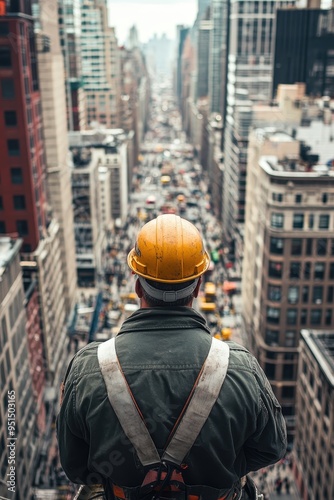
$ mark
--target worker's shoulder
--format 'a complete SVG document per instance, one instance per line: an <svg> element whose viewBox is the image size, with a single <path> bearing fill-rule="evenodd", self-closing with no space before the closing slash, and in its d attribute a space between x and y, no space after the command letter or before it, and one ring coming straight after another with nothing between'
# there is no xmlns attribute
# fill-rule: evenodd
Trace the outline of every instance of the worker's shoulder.
<svg viewBox="0 0 334 500"><path fill-rule="evenodd" d="M254 371L254 369L257 364L256 359L252 353L246 348L240 344L233 341L228 341L226 342L229 346L230 351L229 364L230 368L236 367L245 370Z"/></svg>
<svg viewBox="0 0 334 500"><path fill-rule="evenodd" d="M100 342L91 342L77 352L73 359L72 367L74 371L78 374L83 374L94 371L98 370L99 368L97 356L97 350Z"/></svg>

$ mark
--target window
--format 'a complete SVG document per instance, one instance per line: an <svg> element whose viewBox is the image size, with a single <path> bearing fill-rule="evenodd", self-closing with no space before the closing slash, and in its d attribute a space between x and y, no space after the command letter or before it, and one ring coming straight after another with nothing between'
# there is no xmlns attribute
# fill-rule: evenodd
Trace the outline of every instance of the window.
<svg viewBox="0 0 334 500"><path fill-rule="evenodd" d="M314 269L314 279L324 279L325 271L325 264L323 263L318 263L320 262L316 263L315 262Z"/></svg>
<svg viewBox="0 0 334 500"><path fill-rule="evenodd" d="M322 310L320 309L315 309L310 311L310 321L311 325L319 325L321 324Z"/></svg>
<svg viewBox="0 0 334 500"><path fill-rule="evenodd" d="M11 169L11 180L12 184L22 184L23 182L23 178L22 169L18 167L14 167L12 168Z"/></svg>
<svg viewBox="0 0 334 500"><path fill-rule="evenodd" d="M302 194L296 194L295 197L295 203L301 203L302 201Z"/></svg>
<svg viewBox="0 0 334 500"><path fill-rule="evenodd" d="M285 336L285 346L288 347L293 347L295 346L296 336L296 331L292 330L288 331L286 331Z"/></svg>
<svg viewBox="0 0 334 500"><path fill-rule="evenodd" d="M5 99L11 99L15 97L14 84L14 80L12 79L2 79L1 82L1 90L2 98Z"/></svg>
<svg viewBox="0 0 334 500"><path fill-rule="evenodd" d="M334 294L334 287L332 286L328 286L327 291L327 301L328 303L332 303L333 302Z"/></svg>
<svg viewBox="0 0 334 500"><path fill-rule="evenodd" d="M334 263L330 263L329 276L330 279L334 279Z"/></svg>
<svg viewBox="0 0 334 500"><path fill-rule="evenodd" d="M308 262L308 261L304 263L304 279L309 280L307 279L311 279L311 262Z"/></svg>
<svg viewBox="0 0 334 500"><path fill-rule="evenodd" d="M5 121L5 125L8 127L12 127L17 125L17 118L16 111L5 111L4 114Z"/></svg>
<svg viewBox="0 0 334 500"><path fill-rule="evenodd" d="M321 238L317 240L317 255L326 255L327 251L327 239L323 238Z"/></svg>
<svg viewBox="0 0 334 500"><path fill-rule="evenodd" d="M304 303L308 303L309 299L309 286L303 286L302 291L302 302Z"/></svg>
<svg viewBox="0 0 334 500"><path fill-rule="evenodd" d="M331 325L332 321L332 309L327 309L325 315L325 323L327 326Z"/></svg>
<svg viewBox="0 0 334 500"><path fill-rule="evenodd" d="M296 229L303 229L304 225L304 214L294 214L293 217L293 228Z"/></svg>
<svg viewBox="0 0 334 500"><path fill-rule="evenodd" d="M299 262L291 262L290 265L290 278L298 278L300 277L300 273L301 265Z"/></svg>
<svg viewBox="0 0 334 500"><path fill-rule="evenodd" d="M281 299L281 287L279 286L269 285L268 288L268 300L275 301L280 301Z"/></svg>
<svg viewBox="0 0 334 500"><path fill-rule="evenodd" d="M313 303L317 304L321 304L323 300L323 286L314 286L313 289L313 294L312 299Z"/></svg>
<svg viewBox="0 0 334 500"><path fill-rule="evenodd" d="M6 234L6 229L5 222L0 220L0 234Z"/></svg>
<svg viewBox="0 0 334 500"><path fill-rule="evenodd" d="M282 202L283 200L283 194L281 193L272 193L272 197L273 201Z"/></svg>
<svg viewBox="0 0 334 500"><path fill-rule="evenodd" d="M330 218L329 215L320 215L319 220L319 229L329 229L329 222Z"/></svg>
<svg viewBox="0 0 334 500"><path fill-rule="evenodd" d="M299 287L295 286L290 286L288 289L288 302L291 304L295 304L298 302L299 298Z"/></svg>
<svg viewBox="0 0 334 500"><path fill-rule="evenodd" d="M314 214L309 214L308 219L308 227L309 229L313 229L314 225Z"/></svg>
<svg viewBox="0 0 334 500"><path fill-rule="evenodd" d="M284 365L283 366L283 380L293 380L294 378L294 365L292 364L286 364Z"/></svg>
<svg viewBox="0 0 334 500"><path fill-rule="evenodd" d="M325 205L328 201L328 197L327 193L323 193L322 196L322 201Z"/></svg>
<svg viewBox="0 0 334 500"><path fill-rule="evenodd" d="M276 254L280 255L283 254L284 248L284 240L281 238L277 238L271 237L270 240L270 253Z"/></svg>
<svg viewBox="0 0 334 500"><path fill-rule="evenodd" d="M13 198L13 205L15 210L23 210L26 208L25 197L24 195L14 195Z"/></svg>
<svg viewBox="0 0 334 500"><path fill-rule="evenodd" d="M271 227L274 228L283 228L284 224L284 215L280 213L272 213L271 218Z"/></svg>
<svg viewBox="0 0 334 500"><path fill-rule="evenodd" d="M17 231L21 237L28 234L28 222L25 220L19 220L17 221L16 222Z"/></svg>
<svg viewBox="0 0 334 500"><path fill-rule="evenodd" d="M307 317L308 311L307 309L302 309L300 315L300 324L302 325L306 325L307 321Z"/></svg>
<svg viewBox="0 0 334 500"><path fill-rule="evenodd" d="M288 309L287 312L287 324L294 325L297 323L297 309Z"/></svg>
<svg viewBox="0 0 334 500"><path fill-rule="evenodd" d="M269 264L269 276L272 277L276 278L280 278L282 277L283 269L283 264L279 262L270 261Z"/></svg>
<svg viewBox="0 0 334 500"><path fill-rule="evenodd" d="M270 379L273 380L275 379L275 364L270 363L266 363L265 366L265 370L264 370L267 377L270 381Z"/></svg>
<svg viewBox="0 0 334 500"><path fill-rule="evenodd" d="M11 54L10 47L8 46L0 46L0 68L10 68L11 66Z"/></svg>
<svg viewBox="0 0 334 500"><path fill-rule="evenodd" d="M280 319L280 310L279 308L267 307L267 322L278 324Z"/></svg>
<svg viewBox="0 0 334 500"><path fill-rule="evenodd" d="M1 22L0 25L0 36L8 36L9 34L9 23L7 22Z"/></svg>
<svg viewBox="0 0 334 500"><path fill-rule="evenodd" d="M311 254L312 256L313 244L313 240L312 238L308 238L307 240L306 238L306 255L310 256Z"/></svg>
<svg viewBox="0 0 334 500"><path fill-rule="evenodd" d="M283 386L282 391L282 397L288 399L293 399L295 396L295 388L292 386Z"/></svg>
<svg viewBox="0 0 334 500"><path fill-rule="evenodd" d="M7 142L7 147L9 155L10 156L19 156L20 154L20 149L19 140L17 139L8 139Z"/></svg>
<svg viewBox="0 0 334 500"><path fill-rule="evenodd" d="M279 341L279 332L275 330L268 329L267 331L266 329L265 340L266 344L269 345L273 346L277 346Z"/></svg>
<svg viewBox="0 0 334 500"><path fill-rule="evenodd" d="M291 255L300 255L302 254L303 240L299 238L293 238L291 244Z"/></svg>

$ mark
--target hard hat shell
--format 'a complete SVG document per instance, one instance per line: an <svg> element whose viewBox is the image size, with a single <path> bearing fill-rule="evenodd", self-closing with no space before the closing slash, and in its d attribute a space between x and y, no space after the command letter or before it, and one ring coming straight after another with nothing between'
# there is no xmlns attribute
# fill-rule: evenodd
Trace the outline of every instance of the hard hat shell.
<svg viewBox="0 0 334 500"><path fill-rule="evenodd" d="M204 248L202 239L200 234L196 227L188 221L174 214L163 214L145 224L139 232L135 246L129 253L127 260L129 267L134 273L151 280L164 283L180 283L188 281L200 276L208 269L210 262L210 258L208 253Z"/></svg>

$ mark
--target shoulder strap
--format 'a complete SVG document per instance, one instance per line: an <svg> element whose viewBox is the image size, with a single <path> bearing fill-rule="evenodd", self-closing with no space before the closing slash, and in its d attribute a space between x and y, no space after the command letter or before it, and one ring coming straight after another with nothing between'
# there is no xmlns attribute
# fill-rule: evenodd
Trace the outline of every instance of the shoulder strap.
<svg viewBox="0 0 334 500"><path fill-rule="evenodd" d="M115 347L115 337L99 345L97 354L100 367L106 386L109 400L125 433L134 447L143 466L156 464L165 459L179 465L191 448L209 415L214 404L218 397L221 388L226 376L229 357L229 349L228 344L213 338L209 352L192 392L192 396L185 410L161 459L152 439L145 425L143 417L134 399L117 358Z"/></svg>

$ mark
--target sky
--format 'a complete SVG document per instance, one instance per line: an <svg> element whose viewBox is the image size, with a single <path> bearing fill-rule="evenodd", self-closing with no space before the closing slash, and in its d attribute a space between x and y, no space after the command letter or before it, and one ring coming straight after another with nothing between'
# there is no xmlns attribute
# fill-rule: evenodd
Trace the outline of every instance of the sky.
<svg viewBox="0 0 334 500"><path fill-rule="evenodd" d="M176 39L176 25L181 24L191 27L196 19L198 0L108 0L108 5L110 26L115 27L119 45L123 44L127 37L130 27L136 24L140 42L145 43L156 33L160 37L164 32L169 39Z"/></svg>

